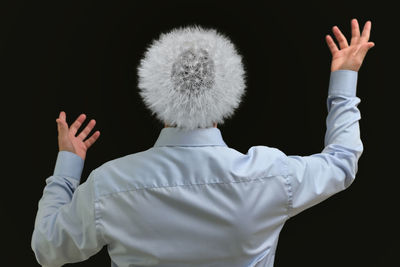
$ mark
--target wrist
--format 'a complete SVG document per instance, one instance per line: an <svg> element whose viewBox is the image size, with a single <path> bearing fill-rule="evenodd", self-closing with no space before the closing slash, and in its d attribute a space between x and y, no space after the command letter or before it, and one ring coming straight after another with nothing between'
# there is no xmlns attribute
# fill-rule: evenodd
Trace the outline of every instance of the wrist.
<svg viewBox="0 0 400 267"><path fill-rule="evenodd" d="M332 64L331 67L331 72L333 72L339 70L347 70L354 71L358 72L360 68L361 65L351 64L344 64L337 66L336 64Z"/></svg>

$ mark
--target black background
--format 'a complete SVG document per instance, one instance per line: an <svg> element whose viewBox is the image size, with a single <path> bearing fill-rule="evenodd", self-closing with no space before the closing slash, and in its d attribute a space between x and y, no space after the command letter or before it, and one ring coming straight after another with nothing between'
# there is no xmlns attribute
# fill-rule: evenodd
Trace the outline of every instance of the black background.
<svg viewBox="0 0 400 267"><path fill-rule="evenodd" d="M376 45L368 53L358 75L357 95L362 99L359 108L363 116L360 122L361 134L365 149L360 161L357 177L351 187L289 220L282 229L274 266L396 266L395 253L399 251L398 213L397 130L398 116L397 112L399 24L396 20L396 9L381 2L369 3L321 2L317 5L304 3L239 1L230 3L213 1L148 1L102 2L92 1L6 2L1 2L1 76L2 106L3 157L2 229L6 251L2 260L9 266L37 266L30 244L37 207L47 178L52 174L58 150L56 119L61 110L65 110L69 124L81 113L97 120L95 130L101 130L101 137L89 151L82 176L83 183L91 170L112 159L145 150L153 146L163 126L145 107L140 98L137 87L137 67L146 47L161 33L176 27L195 23L207 27L212 27L229 36L243 58L247 76L247 91L234 116L219 127L227 145L245 154L251 146L264 145L278 148L289 155L307 155L322 151L325 130L326 102L331 56L324 37L331 33L332 26L337 25L350 41L351 33L350 20L357 17L361 28L368 19L372 21L371 39ZM104 247L100 253L74 266L110 266L110 259Z"/></svg>

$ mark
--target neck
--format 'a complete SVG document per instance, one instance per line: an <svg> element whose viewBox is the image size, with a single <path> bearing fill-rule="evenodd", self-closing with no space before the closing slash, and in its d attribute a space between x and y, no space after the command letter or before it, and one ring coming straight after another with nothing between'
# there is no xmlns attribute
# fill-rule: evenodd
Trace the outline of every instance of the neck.
<svg viewBox="0 0 400 267"><path fill-rule="evenodd" d="M165 124L164 128L170 127L174 128L176 128L167 124ZM217 128L217 123L213 123L213 127L216 128Z"/></svg>

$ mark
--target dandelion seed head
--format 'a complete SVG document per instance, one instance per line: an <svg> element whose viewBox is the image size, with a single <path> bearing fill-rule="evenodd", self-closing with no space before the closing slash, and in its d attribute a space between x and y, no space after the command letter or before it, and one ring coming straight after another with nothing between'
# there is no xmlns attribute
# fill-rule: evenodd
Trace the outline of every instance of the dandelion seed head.
<svg viewBox="0 0 400 267"><path fill-rule="evenodd" d="M241 57L229 38L213 29L209 29L195 25L174 29L161 35L149 45L138 67L138 81L139 93L148 109L163 123L186 129L190 129L212 127L214 123L222 124L226 118L231 117L240 103L245 90L245 73Z"/></svg>

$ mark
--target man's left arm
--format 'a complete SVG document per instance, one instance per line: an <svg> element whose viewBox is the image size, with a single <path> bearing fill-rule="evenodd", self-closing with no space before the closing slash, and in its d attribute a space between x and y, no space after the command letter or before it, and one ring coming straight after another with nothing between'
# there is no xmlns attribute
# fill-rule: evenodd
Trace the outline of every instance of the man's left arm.
<svg viewBox="0 0 400 267"><path fill-rule="evenodd" d="M66 263L79 262L87 259L91 256L95 254L106 244L101 235L96 215L96 209L94 187L94 181L96 170L91 172L86 182L79 185L81 173L83 168L83 159L71 152L67 151L59 151L53 175L46 179L46 185L43 192L43 195L39 202L31 244L37 260L41 265L48 266L60 266Z"/></svg>
<svg viewBox="0 0 400 267"><path fill-rule="evenodd" d="M85 183L79 186L87 150L93 145L100 135L99 130L88 137L95 124L95 120L91 120L77 136L77 132L87 116L82 113L69 128L66 119L66 114L62 111L57 119L59 151L53 175L46 179L46 185L43 191L43 195L39 202L34 228L31 241L31 246L39 263L45 266L60 266L66 263L83 261L99 251L106 243L101 234L96 206L95 188L94 184L95 180L96 170L92 171Z"/></svg>

